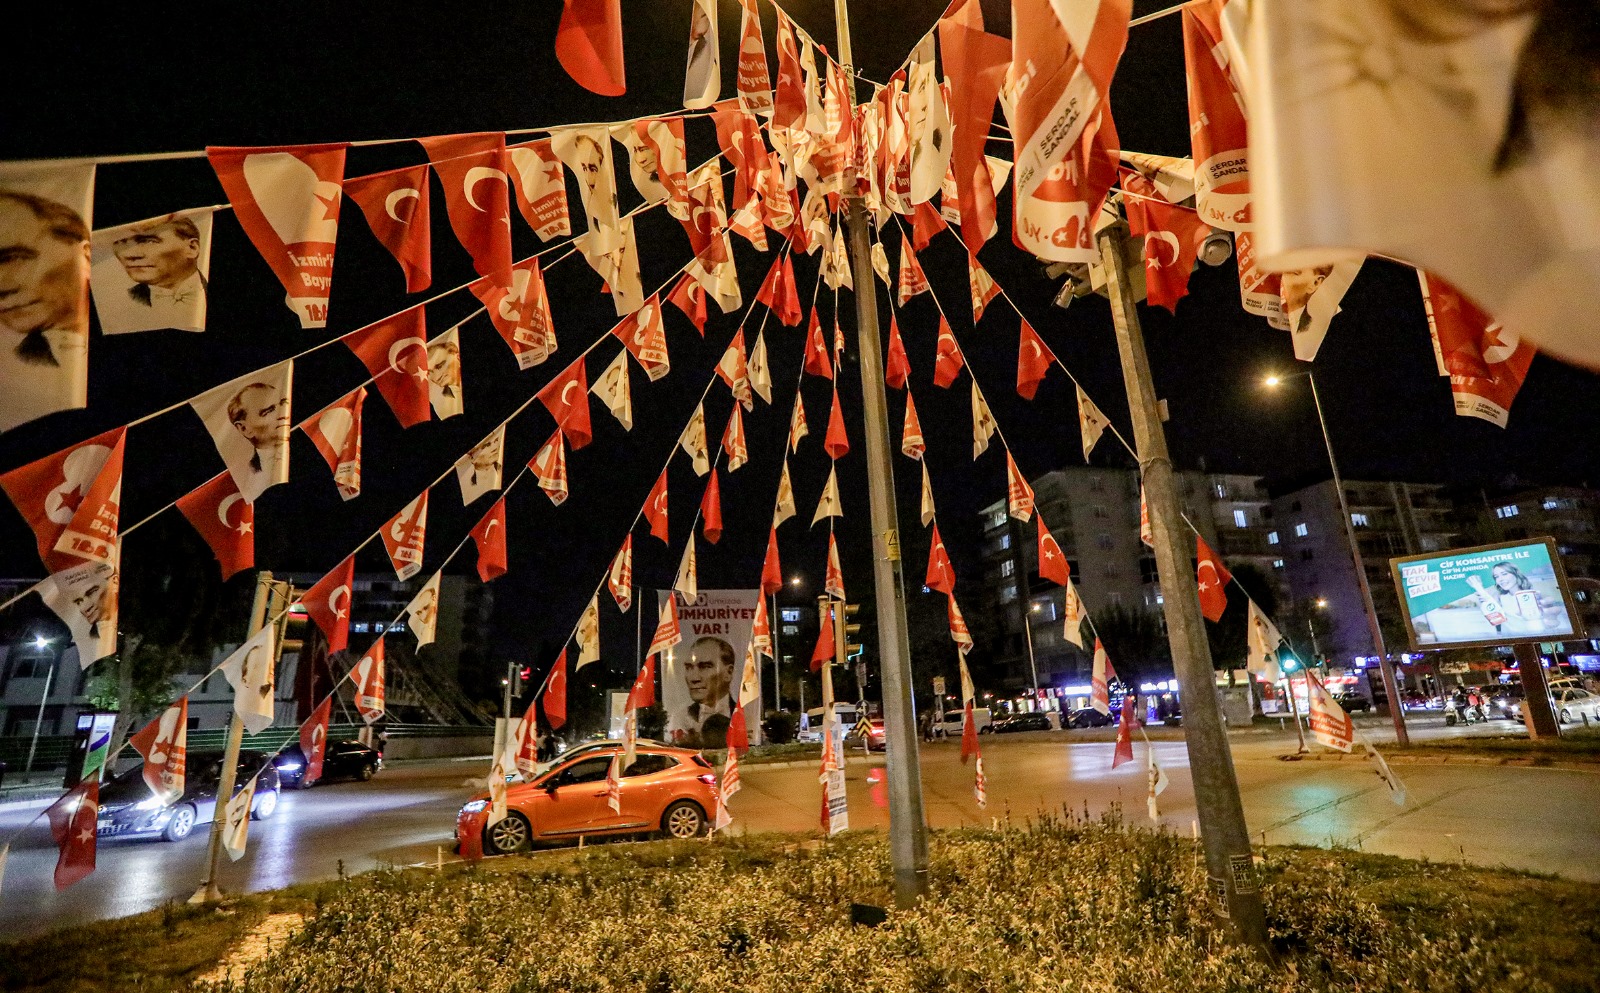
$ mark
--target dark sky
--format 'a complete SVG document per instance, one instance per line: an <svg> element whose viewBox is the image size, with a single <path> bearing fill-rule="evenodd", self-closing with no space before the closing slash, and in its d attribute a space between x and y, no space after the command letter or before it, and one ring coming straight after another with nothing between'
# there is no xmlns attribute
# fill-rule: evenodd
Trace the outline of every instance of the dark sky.
<svg viewBox="0 0 1600 993"><path fill-rule="evenodd" d="M90 28L66 5L33 5L17 28L37 62L17 64L0 98L0 159L391 138L621 119L679 107L689 1L624 0L629 94L612 100L583 92L553 61L558 4L251 7L247 10L108 7ZM1477 483L1507 476L1570 484L1600 479L1600 446L1590 444L1596 377L1537 358L1506 430L1453 416L1447 382L1436 375L1414 276L1397 265L1368 262L1314 365L1346 476ZM269 271L231 218L218 215L212 263L211 332L158 332L93 341L90 409L51 416L0 437L3 471L406 307L399 271L353 208L343 213L329 329L300 331ZM363 496L343 504L313 447L296 434L293 483L270 491L258 505L261 565L307 571L329 568L615 321L596 276L576 257L549 274L561 352L548 364L521 374L484 317L463 328L467 415L401 432L374 392L367 407ZM526 480L510 497L511 574L496 582L502 650L521 653L565 634L604 569L738 318L713 318L703 342L674 310L668 315L673 374L653 385L635 372L636 429L627 435L595 404L596 443L569 458L573 497L556 509ZM1178 463L1263 474L1279 486L1326 473L1322 442L1304 388L1266 395L1254 385L1264 370L1293 365L1288 336L1241 312L1233 262L1197 272L1176 317L1142 308L1159 393L1170 401L1169 437ZM942 235L922 258L1024 472L1033 475L1080 461L1071 390L1055 372L1030 405L1015 395L1016 318L1000 300L973 332L961 249ZM727 536L700 554L701 586L751 586L758 573L803 335L767 322L776 402L748 419L752 464L722 481ZM948 519L1004 496L1004 459L993 453L971 464L966 380L947 393L930 386L936 310L920 296L900 315L942 510ZM1126 409L1106 302L1092 296L1063 311L1048 306L1057 286L1009 242L1007 226L980 257L1125 433ZM1134 28L1112 100L1124 148L1183 156L1188 150L1179 18ZM196 417L181 409L134 430L128 444L123 521L131 523L209 478L220 466ZM100 168L95 227L225 200L204 159ZM942 0L856 4L855 57L866 77L884 80L942 9ZM827 468L818 443L826 420L826 385L810 379L805 391L814 435L792 466L802 520L784 530L785 568L819 577L826 536L803 532ZM847 517L840 530L851 588L869 588L858 373L848 358L841 384L854 449L840 465ZM678 459L671 478L674 546L636 536L638 582L668 585L703 486ZM339 345L296 364L296 417L303 418L366 377L358 362ZM689 256L680 226L657 209L640 224L645 288L659 284ZM451 478L432 499L430 570L491 502L462 510ZM434 182L434 291L467 282L471 266L449 231ZM0 510L0 575L37 574L32 539L16 513ZM552 430L547 414L536 407L511 424L508 469L525 463ZM350 151L347 176L423 161L420 147L408 142ZM831 0L794 0L784 6L823 44L832 42ZM724 97L731 97L738 5L722 0ZM438 333L477 306L465 292L429 308L429 333ZM747 301L769 263L736 238ZM729 410L725 389L711 389L707 421L714 445ZM689 126L691 163L715 151L709 123ZM906 516L910 572L919 573L926 547L912 513ZM895 456L901 494L914 495L913 465ZM803 299L815 282L815 259L796 262ZM514 231L519 258L539 246L519 220ZM357 568L387 570L381 550L368 549ZM597 375L616 347L602 345L590 369ZM903 401L890 397L895 440ZM1095 458L1120 464L1107 441ZM770 53L773 14L762 16ZM451 568L471 569L470 549ZM1164 5L1140 0L1136 14Z"/></svg>

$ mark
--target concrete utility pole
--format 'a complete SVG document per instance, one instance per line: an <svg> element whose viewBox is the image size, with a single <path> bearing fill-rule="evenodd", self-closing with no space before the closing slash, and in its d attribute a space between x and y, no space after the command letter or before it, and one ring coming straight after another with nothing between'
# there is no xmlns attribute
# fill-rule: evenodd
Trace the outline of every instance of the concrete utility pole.
<svg viewBox="0 0 1600 993"><path fill-rule="evenodd" d="M1268 946L1267 929L1234 767L1217 699L1213 665L1199 605L1196 575L1191 562L1192 539L1182 525L1182 513L1134 298L1127 290L1126 225L1120 220L1097 233L1149 513L1168 636L1182 700L1182 720L1210 884L1217 911L1229 917L1245 942L1265 950Z"/></svg>
<svg viewBox="0 0 1600 993"><path fill-rule="evenodd" d="M926 820L924 811L894 482L875 278L871 265L868 221L861 198L848 196L846 221L857 314L857 334L863 397L864 427L873 547L874 586L884 709L890 823L889 832L897 907L910 908L927 892L929 869ZM849 106L856 105L856 92L847 0L834 0L839 58L849 75Z"/></svg>
<svg viewBox="0 0 1600 993"><path fill-rule="evenodd" d="M221 768L209 837L207 876L188 902L197 904L221 900L222 894L218 881L218 870L223 847L223 836L226 826L226 808L233 795L243 732L242 719L236 706L232 711ZM247 639L256 636L265 625L270 596L277 588L271 572L262 569L258 575ZM270 664L277 666L275 656Z"/></svg>

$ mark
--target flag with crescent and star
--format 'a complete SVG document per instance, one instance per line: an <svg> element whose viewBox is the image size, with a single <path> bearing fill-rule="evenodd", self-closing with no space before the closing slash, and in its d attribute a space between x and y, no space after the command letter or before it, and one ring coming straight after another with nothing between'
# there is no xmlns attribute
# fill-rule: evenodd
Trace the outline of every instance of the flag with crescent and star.
<svg viewBox="0 0 1600 993"><path fill-rule="evenodd" d="M549 138L508 146L507 151L510 173L519 211L525 220L543 242L572 234L566 188L565 170Z"/></svg>
<svg viewBox="0 0 1600 993"><path fill-rule="evenodd" d="M418 138L443 186L448 219L458 241L471 257L476 271L481 277L509 270L512 264L508 159L504 134L497 131Z"/></svg>
<svg viewBox="0 0 1600 993"><path fill-rule="evenodd" d="M664 469L647 497L642 513L650 527L650 533L665 543L669 541L668 516L669 503L667 474Z"/></svg>
<svg viewBox="0 0 1600 993"><path fill-rule="evenodd" d="M559 729L567 722L567 694L566 690L567 678L567 653L564 647L552 669L539 700L547 720L553 730Z"/></svg>
<svg viewBox="0 0 1600 993"><path fill-rule="evenodd" d="M336 401L298 425L328 464L341 497L347 501L359 495L361 490L361 457L362 421L366 389L360 387Z"/></svg>
<svg viewBox="0 0 1600 993"><path fill-rule="evenodd" d="M331 712L332 694L322 700L299 730L299 741L305 760L305 768L302 774L302 782L313 783L322 778Z"/></svg>
<svg viewBox="0 0 1600 993"><path fill-rule="evenodd" d="M52 573L86 562L115 563L123 469L124 428L117 428L0 475L0 485L34 532L41 561Z"/></svg>
<svg viewBox="0 0 1600 993"><path fill-rule="evenodd" d="M96 852L100 781L96 775L88 778L51 804L44 812L59 852L53 875L54 886L59 891L74 885L93 873L96 867Z"/></svg>
<svg viewBox="0 0 1600 993"><path fill-rule="evenodd" d="M1037 525L1037 549L1038 571L1041 578L1049 580L1065 587L1070 583L1070 567L1062 550L1045 524L1040 513Z"/></svg>
<svg viewBox="0 0 1600 993"><path fill-rule="evenodd" d="M941 388L947 388L954 383L965 363L963 354L946 319L941 314L936 342L936 349L934 369L934 384Z"/></svg>
<svg viewBox="0 0 1600 993"><path fill-rule="evenodd" d="M1417 270L1440 376L1449 376L1456 415L1483 419L1504 429L1512 403L1523 385L1535 349L1512 329L1504 328L1464 295L1442 279Z"/></svg>
<svg viewBox="0 0 1600 993"><path fill-rule="evenodd" d="M543 363L557 350L557 341L545 283L538 257L534 256L514 265L489 274L469 284L467 288L484 306L494 327L511 350L520 370L525 370Z"/></svg>
<svg viewBox="0 0 1600 993"><path fill-rule="evenodd" d="M566 0L557 27L555 50L558 61L573 80L586 89L602 96L615 97L626 93L621 0Z"/></svg>
<svg viewBox="0 0 1600 993"><path fill-rule="evenodd" d="M346 179L343 186L345 194L359 206L375 238L390 252L402 269L407 293L418 293L431 286L431 239L429 169L428 165L416 165L390 171Z"/></svg>
<svg viewBox="0 0 1600 993"><path fill-rule="evenodd" d="M1031 325L1024 319L1021 323L1017 378L1017 391L1024 399L1033 400L1038 388L1046 377L1052 364L1058 361L1053 352Z"/></svg>
<svg viewBox="0 0 1600 993"><path fill-rule="evenodd" d="M326 636L330 653L341 651L347 647L354 559L352 554L313 585L301 599L307 614Z"/></svg>
<svg viewBox="0 0 1600 993"><path fill-rule="evenodd" d="M1227 602L1226 584L1232 579L1231 573L1202 537L1197 534L1197 583L1200 606L1203 614L1208 620L1215 622L1220 620L1226 610Z"/></svg>
<svg viewBox="0 0 1600 993"><path fill-rule="evenodd" d="M244 499L229 473L222 472L177 501L178 509L207 543L220 564L224 582L240 571L254 567L254 520L253 505Z"/></svg>
<svg viewBox="0 0 1600 993"><path fill-rule="evenodd" d="M885 365L885 378L887 385L897 389L905 389L910 371L910 364L896 318L891 314L891 319Z"/></svg>
<svg viewBox="0 0 1600 993"><path fill-rule="evenodd" d="M537 397L547 408L574 451L585 447L593 437L588 400L588 388L584 357L580 356L538 392Z"/></svg>
<svg viewBox="0 0 1600 993"><path fill-rule="evenodd" d="M480 580L486 583L506 573L508 565L505 526L505 499L502 495L469 533L477 546L478 557L477 570Z"/></svg>
<svg viewBox="0 0 1600 993"><path fill-rule="evenodd" d="M427 330L424 306L419 305L347 334L340 339L363 363L403 429L430 419L430 355L426 340Z"/></svg>

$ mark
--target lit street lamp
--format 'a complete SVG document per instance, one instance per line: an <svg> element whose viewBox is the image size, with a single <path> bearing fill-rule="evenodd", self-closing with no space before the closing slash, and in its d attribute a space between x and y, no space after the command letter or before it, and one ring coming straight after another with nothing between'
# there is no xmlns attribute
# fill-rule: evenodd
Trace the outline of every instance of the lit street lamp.
<svg viewBox="0 0 1600 993"><path fill-rule="evenodd" d="M1309 382L1316 412L1328 455L1335 490L1373 642L1378 655L1380 667L1398 743L1402 745L1410 744L1397 680L1393 665L1389 658L1375 609L1353 523L1313 374L1308 369L1288 375L1269 374L1261 381L1267 388L1276 388L1291 379L1303 377Z"/></svg>

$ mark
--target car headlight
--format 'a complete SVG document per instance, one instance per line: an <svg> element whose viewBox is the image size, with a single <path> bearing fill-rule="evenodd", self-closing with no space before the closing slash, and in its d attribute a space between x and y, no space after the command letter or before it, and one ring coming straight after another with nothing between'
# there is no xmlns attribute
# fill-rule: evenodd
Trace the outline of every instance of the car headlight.
<svg viewBox="0 0 1600 993"><path fill-rule="evenodd" d="M303 769L303 763L291 760L279 763L277 767L280 772L295 772Z"/></svg>
<svg viewBox="0 0 1600 993"><path fill-rule="evenodd" d="M461 809L460 814L473 814L482 811L488 806L489 802L487 799L478 799L467 803Z"/></svg>
<svg viewBox="0 0 1600 993"><path fill-rule="evenodd" d="M142 811L151 811L159 809L166 806L166 800L162 797L156 796L152 796L135 805L135 810Z"/></svg>

